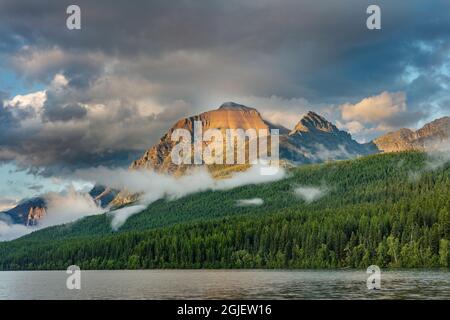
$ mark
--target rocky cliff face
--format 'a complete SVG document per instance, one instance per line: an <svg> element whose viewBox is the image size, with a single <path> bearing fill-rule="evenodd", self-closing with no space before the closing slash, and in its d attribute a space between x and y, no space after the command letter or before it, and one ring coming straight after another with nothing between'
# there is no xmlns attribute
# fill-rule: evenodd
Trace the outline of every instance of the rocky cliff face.
<svg viewBox="0 0 450 320"><path fill-rule="evenodd" d="M401 129L397 131L389 133L374 140L373 142L381 152L397 152L409 150L431 151L439 148L440 144L446 141L450 138L450 117L443 117L427 124L419 130L415 131L408 129Z"/></svg>
<svg viewBox="0 0 450 320"><path fill-rule="evenodd" d="M351 138L350 134L340 130L330 122L313 112L310 112L301 119L292 131L280 126L274 125L262 118L259 112L255 109L231 102L227 102L217 109L178 121L162 138L139 159L132 163L131 168L136 169L140 168L153 169L160 172L177 173L184 172L184 167L173 164L170 157L170 153L175 144L170 138L175 129L182 128L186 129L192 134L194 121L201 121L203 132L209 129L263 129L279 129L280 137L280 159L298 163L311 163L334 159L344 159L377 152L377 148L372 145L362 145Z"/></svg>
<svg viewBox="0 0 450 320"><path fill-rule="evenodd" d="M292 131L288 135L280 137L280 156L296 164L313 163L321 162L330 160L347 159L369 154L376 153L377 149L372 144L361 144L354 140L349 133L340 130L333 124L317 114L310 111L300 120Z"/></svg>
<svg viewBox="0 0 450 320"><path fill-rule="evenodd" d="M324 118L313 112L310 111L299 121L291 132L291 136L297 133L320 132L340 134L344 132L339 130L335 126Z"/></svg>
<svg viewBox="0 0 450 320"><path fill-rule="evenodd" d="M44 218L47 214L47 201L42 197L34 197L36 198L26 199L20 202L16 207L0 213L0 220L10 224L20 224L28 226L33 226L38 225L40 220ZM95 185L89 194L99 206L105 208L114 200L119 192L120 191L99 185Z"/></svg>
<svg viewBox="0 0 450 320"><path fill-rule="evenodd" d="M38 221L44 218L46 214L46 210L45 207L30 207L27 217L26 226L33 226L38 224Z"/></svg>
<svg viewBox="0 0 450 320"><path fill-rule="evenodd" d="M40 197L29 199L24 200L15 207L11 209L4 212L3 213L12 223L17 224L30 225L30 223L35 224L40 219L44 217L46 213L45 209L46 209L46 200Z"/></svg>
<svg viewBox="0 0 450 320"><path fill-rule="evenodd" d="M100 185L96 185L90 190L89 194L97 204L103 208L107 207L113 200L117 195L120 191L111 188Z"/></svg>
<svg viewBox="0 0 450 320"><path fill-rule="evenodd" d="M158 143L145 152L141 158L133 162L131 166L132 169L152 169L159 172L165 172L175 174L179 174L185 171L186 166L173 164L170 154L174 146L178 143L171 140L171 136L176 129L187 129L191 134L191 138L193 142L194 122L199 120L202 124L202 128L203 132L209 129L220 129L223 133L227 129L255 129L255 130L272 128L272 125L263 120L259 112L255 109L231 102L227 102L222 105L216 110L205 112L198 115L180 120L160 139Z"/></svg>

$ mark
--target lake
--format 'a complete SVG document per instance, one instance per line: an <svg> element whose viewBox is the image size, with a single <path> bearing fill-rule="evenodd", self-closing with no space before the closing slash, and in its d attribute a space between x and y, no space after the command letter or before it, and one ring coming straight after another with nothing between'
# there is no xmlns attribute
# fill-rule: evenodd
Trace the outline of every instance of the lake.
<svg viewBox="0 0 450 320"><path fill-rule="evenodd" d="M366 286L367 275L364 270L296 270L292 271L244 270L143 270L131 271L81 271L81 290L67 290L66 285L67 274L63 271L8 271L0 272L0 299L450 299L450 273L446 270L415 270L381 271L381 290L368 290Z"/></svg>

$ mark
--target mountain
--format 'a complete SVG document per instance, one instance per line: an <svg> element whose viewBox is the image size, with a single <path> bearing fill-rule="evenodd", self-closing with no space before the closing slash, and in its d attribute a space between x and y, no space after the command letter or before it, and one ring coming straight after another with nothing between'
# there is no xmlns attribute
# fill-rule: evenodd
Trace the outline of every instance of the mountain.
<svg viewBox="0 0 450 320"><path fill-rule="evenodd" d="M93 198L95 202L103 208L106 208L117 195L120 191L111 188L100 185L96 185L89 191L89 195Z"/></svg>
<svg viewBox="0 0 450 320"><path fill-rule="evenodd" d="M41 197L34 197L36 198L27 199L23 200L15 207L6 211L2 212L4 219L14 224L34 225L41 219L45 216L46 212L46 207L47 205L45 199Z"/></svg>
<svg viewBox="0 0 450 320"><path fill-rule="evenodd" d="M302 118L288 135L284 135L280 137L280 156L296 164L313 163L317 163L330 160L338 160L354 158L359 156L377 153L378 150L371 144L361 144L352 139L351 135L344 131L340 130L333 124L314 112L310 111Z"/></svg>
<svg viewBox="0 0 450 320"><path fill-rule="evenodd" d="M194 141L194 121L201 121L203 134L207 129L220 129L226 139L225 129L266 129L270 133L271 129L279 129L279 153L281 165L297 164L318 163L330 160L354 158L363 155L376 153L377 149L371 145L360 144L351 138L350 134L340 130L330 122L312 111L308 112L291 131L283 126L273 124L263 118L257 110L234 102L225 102L218 109L209 111L180 120L173 125L161 139L138 159L131 164L130 169L152 169L158 172L176 175L181 175L187 170L198 165L179 165L172 162L171 151L177 143L171 140L172 135L176 129L187 129L191 135L191 141ZM245 164L232 164L206 165L211 174L216 178L228 177L232 172L246 170L249 166L247 155ZM122 190L112 202L112 207L119 207L137 200L140 196ZM223 151L226 152L226 142L224 141ZM246 154L247 154L249 141L246 145Z"/></svg>
<svg viewBox="0 0 450 320"><path fill-rule="evenodd" d="M175 129L187 129L193 136L194 121L201 121L203 132L209 129L218 129L222 130L231 129L278 129L280 136L280 159L296 163L313 163L336 159L346 159L377 152L376 148L370 145L363 145L353 140L348 132L342 131L322 117L311 111L301 119L292 131L280 126L275 125L264 119L256 109L232 102L226 102L217 109L179 120L164 136L139 159L132 163L131 168L136 169L140 168L151 169L161 172L180 174L187 168L172 163L170 153L175 144L170 138Z"/></svg>
<svg viewBox="0 0 450 320"><path fill-rule="evenodd" d="M404 128L394 132L389 133L378 138L373 141L373 142L381 152L396 152L410 150L430 151L438 149L442 149L442 145L449 142L450 134L450 117L443 117L427 124L420 129L416 131Z"/></svg>
<svg viewBox="0 0 450 320"><path fill-rule="evenodd" d="M34 197L34 198L22 200L16 207L0 213L0 220L6 221L7 223L18 224L29 226L37 225L42 218L44 218L47 213L47 203L44 197ZM99 185L95 185L89 192L89 194L97 204L104 208L107 207L119 192L116 190Z"/></svg>
<svg viewBox="0 0 450 320"><path fill-rule="evenodd" d="M193 138L194 130L194 122L199 120L202 124L202 128L203 132L209 129L218 129L222 131L229 129L256 129L270 129L271 125L267 122L263 120L259 112L255 109L231 102L228 102L221 105L218 109L206 112L180 120L173 125L164 136L139 159L130 164L132 169L152 169L158 172L177 174L183 173L186 168L184 165L177 165L173 163L170 154L174 146L178 143L171 140L171 136L176 129L187 129Z"/></svg>

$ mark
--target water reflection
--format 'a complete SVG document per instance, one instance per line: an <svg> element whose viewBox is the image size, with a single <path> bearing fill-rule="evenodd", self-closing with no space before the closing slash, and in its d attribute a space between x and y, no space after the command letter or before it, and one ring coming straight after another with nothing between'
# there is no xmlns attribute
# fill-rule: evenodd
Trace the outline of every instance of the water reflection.
<svg viewBox="0 0 450 320"><path fill-rule="evenodd" d="M55 271L9 272L0 272L0 299L450 299L450 275L448 270L407 270L382 272L381 290L369 291L366 286L367 275L364 270L338 270L275 271L251 270L144 270L140 271L82 271L82 287L80 291L66 289L65 285L67 273Z"/></svg>

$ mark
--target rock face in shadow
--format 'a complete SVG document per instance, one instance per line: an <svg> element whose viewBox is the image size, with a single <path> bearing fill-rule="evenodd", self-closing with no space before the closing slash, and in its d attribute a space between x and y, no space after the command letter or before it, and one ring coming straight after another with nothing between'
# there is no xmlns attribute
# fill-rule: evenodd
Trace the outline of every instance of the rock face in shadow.
<svg viewBox="0 0 450 320"><path fill-rule="evenodd" d="M17 224L30 225L34 225L38 223L38 221L44 217L46 213L46 207L47 205L45 199L39 197L35 197L37 198L28 199L21 201L17 206L2 213L5 215L11 223Z"/></svg>
<svg viewBox="0 0 450 320"><path fill-rule="evenodd" d="M369 144L360 144L351 138L350 134L340 130L329 121L311 111L300 120L293 130L289 130L281 126L277 126L263 119L260 113L255 109L231 102L222 104L218 109L180 120L152 147L139 159L133 162L131 166L132 169L152 169L159 172L175 174L184 172L185 167L173 164L170 155L172 149L177 142L173 142L170 138L174 130L181 128L186 129L190 132L193 141L194 121L201 121L203 132L209 129L217 129L221 130L232 129L258 129L278 129L280 136L280 159L298 164L319 162L337 159L346 159L377 152L376 148Z"/></svg>
<svg viewBox="0 0 450 320"><path fill-rule="evenodd" d="M427 151L440 150L443 143L448 143L450 135L450 117L443 117L427 124L420 129L416 131L404 128L394 132L389 133L378 138L373 141L380 151L385 152L397 152L411 150Z"/></svg>
<svg viewBox="0 0 450 320"><path fill-rule="evenodd" d="M325 119L314 112L310 111L300 120L292 131L287 135L280 137L280 156L296 164L315 163L333 160L348 159L379 152L373 144L361 144L354 140L349 133L338 129L335 125Z"/></svg>
<svg viewBox="0 0 450 320"><path fill-rule="evenodd" d="M107 207L113 200L117 195L120 191L111 188L100 185L96 185L90 190L89 194L94 200L95 202L103 208Z"/></svg>
<svg viewBox="0 0 450 320"><path fill-rule="evenodd" d="M9 224L20 224L28 226L34 226L39 224L39 221L43 219L47 214L47 202L44 197L36 197L34 198L22 200L18 205L11 209L0 213L0 220L4 221ZM90 195L98 205L104 208L108 206L116 197L119 191L100 185L96 185L89 193Z"/></svg>
<svg viewBox="0 0 450 320"><path fill-rule="evenodd" d="M39 220L43 219L46 215L46 210L45 206L39 207L33 207L35 206L31 207L30 206L29 210L26 223L24 224L27 226L34 226L38 224Z"/></svg>

